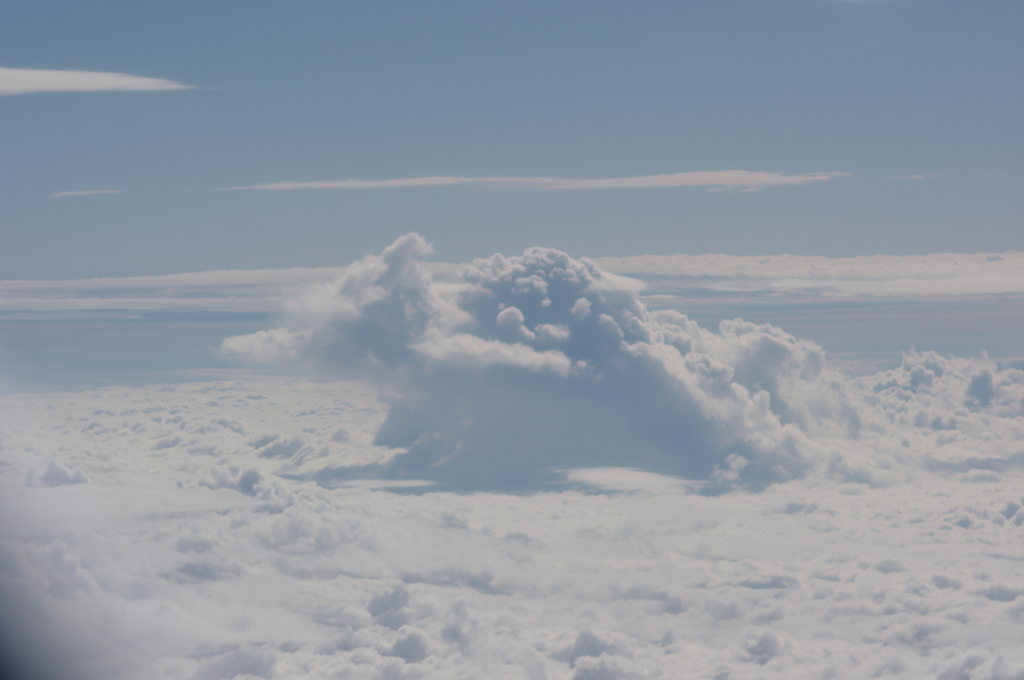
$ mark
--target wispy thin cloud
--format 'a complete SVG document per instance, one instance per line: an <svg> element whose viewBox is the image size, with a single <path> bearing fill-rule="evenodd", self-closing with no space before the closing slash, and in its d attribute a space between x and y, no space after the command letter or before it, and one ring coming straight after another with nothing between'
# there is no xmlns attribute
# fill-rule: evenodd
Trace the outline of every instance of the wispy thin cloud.
<svg viewBox="0 0 1024 680"><path fill-rule="evenodd" d="M122 190L108 189L104 190L90 190L68 191L61 191L53 193L48 197L53 198L59 198L73 196L79 196L103 194L111 194L122 193Z"/></svg>
<svg viewBox="0 0 1024 680"><path fill-rule="evenodd" d="M175 81L138 76L122 73L64 70L26 69L0 67L0 95L12 95L43 92L100 91L140 91L193 89L192 87Z"/></svg>
<svg viewBox="0 0 1024 680"><path fill-rule="evenodd" d="M224 190L263 190L282 191L302 189L337 189L356 190L394 188L472 186L484 189L545 191L619 189L665 187L704 187L750 191L768 187L803 184L825 181L850 174L841 172L823 172L792 174L773 172L738 170L707 171L600 179L549 177L475 177L435 176L380 180L353 179L320 181L289 181L228 188Z"/></svg>
<svg viewBox="0 0 1024 680"><path fill-rule="evenodd" d="M894 180L914 180L931 179L939 177L935 174L913 174L915 175L895 176L884 177L881 179Z"/></svg>

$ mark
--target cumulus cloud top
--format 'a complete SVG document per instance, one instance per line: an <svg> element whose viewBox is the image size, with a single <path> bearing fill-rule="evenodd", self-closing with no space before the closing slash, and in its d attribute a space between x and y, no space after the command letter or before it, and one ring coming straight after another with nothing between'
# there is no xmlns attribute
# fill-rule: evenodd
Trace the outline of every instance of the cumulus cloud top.
<svg viewBox="0 0 1024 680"><path fill-rule="evenodd" d="M0 67L0 95L11 95L44 92L99 91L139 91L191 89L191 86L169 80L145 77L121 73L67 70L28 69Z"/></svg>
<svg viewBox="0 0 1024 680"><path fill-rule="evenodd" d="M377 435L379 443L405 450L380 468L336 470L338 477L358 474L426 478L469 487L535 482L553 468L605 465L633 466L705 480L716 488L739 484L758 486L799 476L809 466L806 434L826 410L842 407L844 396L828 385L822 349L773 327L736 321L723 323L717 333L703 329L676 311L648 311L630 280L608 274L587 259L577 260L557 250L534 247L515 257L496 256L475 261L460 272L458 286L438 287L417 260L430 252L423 238L410 233L383 251L349 267L340 278L307 291L288 306L288 325L224 340L224 351L250 361L291 363L311 369L374 376L392 409ZM809 407L808 394L819 394L818 406Z"/></svg>

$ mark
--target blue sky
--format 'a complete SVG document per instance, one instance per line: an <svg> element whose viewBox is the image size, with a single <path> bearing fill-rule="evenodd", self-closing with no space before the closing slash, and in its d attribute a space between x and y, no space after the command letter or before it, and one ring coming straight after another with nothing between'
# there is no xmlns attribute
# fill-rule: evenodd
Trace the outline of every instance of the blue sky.
<svg viewBox="0 0 1024 680"><path fill-rule="evenodd" d="M121 73L182 83L193 89L119 92L40 92L0 96L0 278L66 278L154 274L217 269L339 265L376 250L415 229L435 243L437 260L456 261L543 244L594 257L663 253L798 254L835 256L1024 250L1024 5L1017 1L972 3L908 0L638 3L264 3L6 3L0 11L0 67ZM776 173L793 181L779 186L687 186L564 190L498 185L219 191L275 183L432 177L605 179L724 171ZM119 193L52 196L81 190ZM844 173L804 181L812 173Z"/></svg>

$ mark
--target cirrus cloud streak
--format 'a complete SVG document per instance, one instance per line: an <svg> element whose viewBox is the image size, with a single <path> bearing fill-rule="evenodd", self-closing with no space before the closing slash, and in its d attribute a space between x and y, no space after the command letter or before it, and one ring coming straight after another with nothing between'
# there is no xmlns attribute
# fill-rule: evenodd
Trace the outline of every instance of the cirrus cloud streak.
<svg viewBox="0 0 1024 680"><path fill-rule="evenodd" d="M549 177L478 177L434 176L379 180L352 179L319 181L289 181L225 188L225 190L272 190L283 191L301 189L346 189L350 190L396 188L471 186L488 189L550 191L676 187L709 187L715 189L735 189L751 191L767 187L804 184L825 181L850 174L842 172L819 172L792 174L777 172L738 170L702 171L600 179Z"/></svg>
<svg viewBox="0 0 1024 680"><path fill-rule="evenodd" d="M104 190L89 190L67 191L58 191L48 197L52 198L59 198L73 196L78 196L122 193L122 190L116 189L108 189Z"/></svg>
<svg viewBox="0 0 1024 680"><path fill-rule="evenodd" d="M143 91L192 89L192 86L169 80L138 76L122 73L67 70L28 69L0 67L0 96L44 92L99 91Z"/></svg>

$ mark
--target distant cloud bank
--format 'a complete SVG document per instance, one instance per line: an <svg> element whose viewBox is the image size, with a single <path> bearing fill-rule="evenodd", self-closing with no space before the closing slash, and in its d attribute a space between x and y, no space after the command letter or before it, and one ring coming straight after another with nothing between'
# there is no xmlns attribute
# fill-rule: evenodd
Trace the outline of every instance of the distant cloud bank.
<svg viewBox="0 0 1024 680"><path fill-rule="evenodd" d="M192 86L169 80L138 76L122 73L64 70L24 69L0 67L0 95L12 95L43 92L100 91L143 91L192 89Z"/></svg>
<svg viewBox="0 0 1024 680"><path fill-rule="evenodd" d="M673 173L643 176L597 179L550 177L473 177L435 176L380 180L353 179L321 181L290 181L226 188L226 190L272 190L281 191L301 189L346 189L350 190L394 188L473 186L484 189L547 191L674 187L706 187L750 191L768 187L803 184L825 181L850 174L841 172L821 172L790 174L778 172L735 170Z"/></svg>
<svg viewBox="0 0 1024 680"><path fill-rule="evenodd" d="M682 254L600 258L593 261L606 275L616 274L646 286L641 296L658 295L663 303L668 296L690 299L710 294L773 295L775 300L812 297L825 299L932 298L972 295L1024 294L1024 252L1012 251L1001 253L953 254L949 253L909 256L878 255L846 258L792 255L740 256L717 254L691 255ZM48 281L0 281L0 311L77 311L103 309L279 312L283 296L294 294L301 288L345 274L346 267L303 268L198 272L156 276ZM455 282L462 264L427 262L419 264L439 282ZM77 192L58 192L73 196Z"/></svg>

